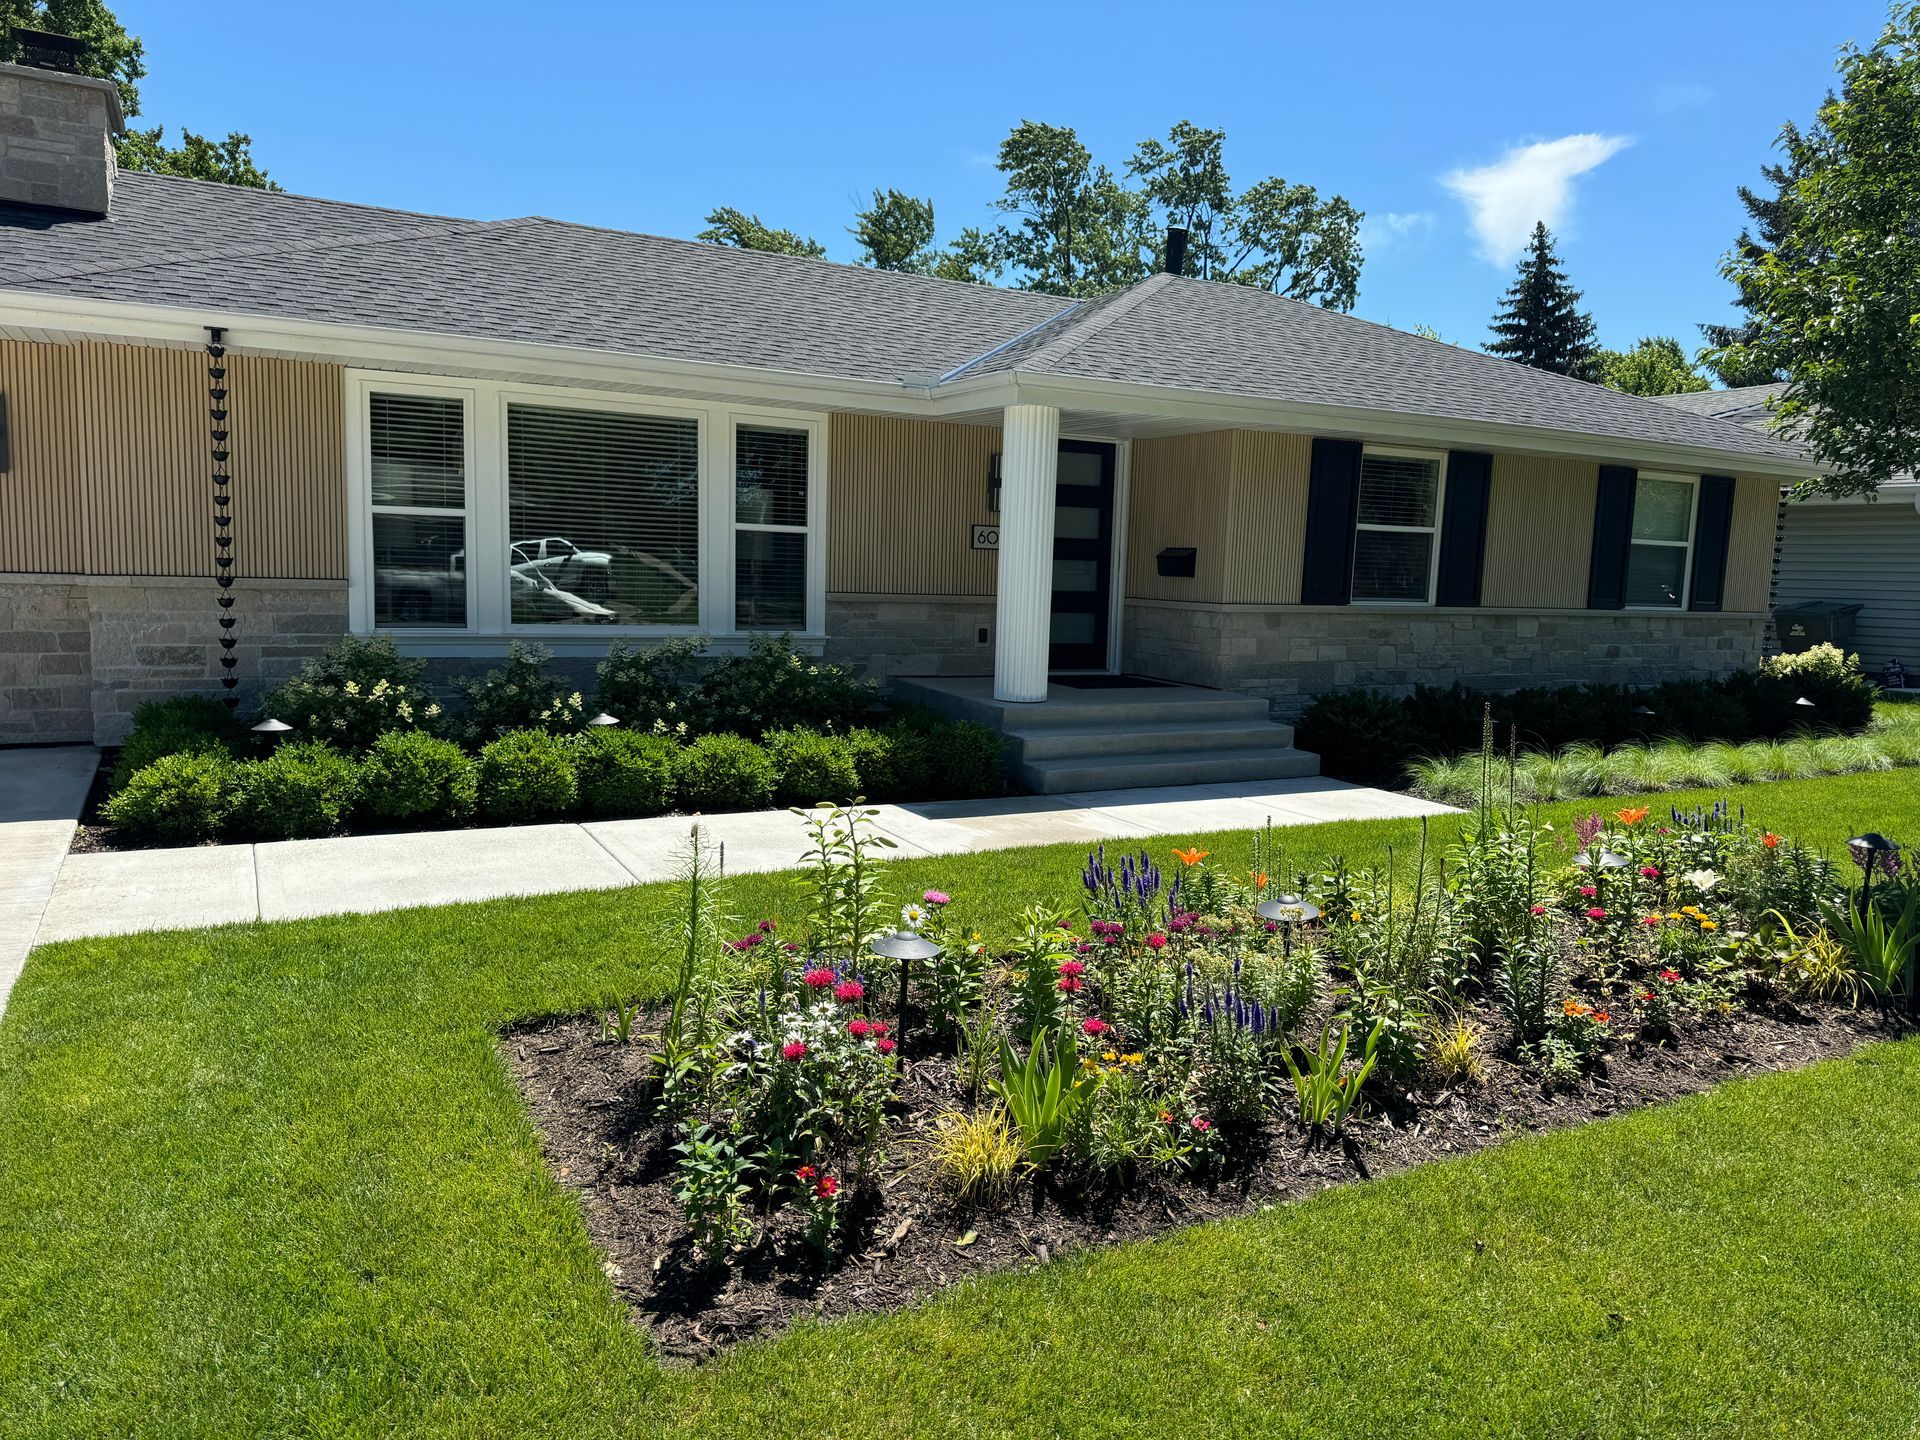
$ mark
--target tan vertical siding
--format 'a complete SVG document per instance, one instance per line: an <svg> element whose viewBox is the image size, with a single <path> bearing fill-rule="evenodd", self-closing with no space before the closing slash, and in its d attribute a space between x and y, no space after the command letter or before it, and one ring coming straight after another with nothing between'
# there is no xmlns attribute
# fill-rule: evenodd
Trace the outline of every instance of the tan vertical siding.
<svg viewBox="0 0 1920 1440"><path fill-rule="evenodd" d="M1586 606L1598 466L1595 462L1496 454L1493 465L1483 573L1482 604L1491 607L1577 609Z"/></svg>
<svg viewBox="0 0 1920 1440"><path fill-rule="evenodd" d="M1763 611L1768 609L1774 559L1774 547L1781 489L1779 482L1758 477L1737 478L1733 505L1723 603L1725 611Z"/></svg>
<svg viewBox="0 0 1920 1440"><path fill-rule="evenodd" d="M1127 591L1129 598L1220 602L1226 599L1231 562L1229 517L1233 490L1233 433L1221 431L1134 441L1131 452L1127 552ZM1196 548L1196 575L1190 579L1158 576L1155 557L1162 548L1190 546Z"/></svg>
<svg viewBox="0 0 1920 1440"><path fill-rule="evenodd" d="M830 418L829 463L828 590L837 593L986 596L994 592L995 554L970 548L970 526L987 521L986 494L991 455L1001 447L998 428L837 413Z"/></svg>
<svg viewBox="0 0 1920 1440"><path fill-rule="evenodd" d="M100 344L64 346L0 340L0 391L7 395L13 454L11 470L0 478L0 571L197 577L213 572L209 403L205 357L198 352ZM236 575L253 578L345 578L345 518L341 372L336 366L234 355L228 372Z"/></svg>
<svg viewBox="0 0 1920 1440"><path fill-rule="evenodd" d="M1233 433L1233 502L1230 519L1230 563L1225 598L1231 603L1292 604L1300 602L1305 526L1312 442L1308 435L1239 431Z"/></svg>

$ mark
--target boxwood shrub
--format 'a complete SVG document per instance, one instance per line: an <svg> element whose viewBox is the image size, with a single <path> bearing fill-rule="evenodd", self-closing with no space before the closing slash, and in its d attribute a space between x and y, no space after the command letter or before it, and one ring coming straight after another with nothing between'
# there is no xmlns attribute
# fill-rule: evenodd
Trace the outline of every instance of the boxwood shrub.
<svg viewBox="0 0 1920 1440"><path fill-rule="evenodd" d="M587 731L574 742L580 804L591 814L613 817L654 815L667 811L673 802L681 764L681 746L669 736L606 727Z"/></svg>
<svg viewBox="0 0 1920 1440"><path fill-rule="evenodd" d="M180 696L161 701L144 702L134 711L132 731L122 745L110 778L109 793L121 791L135 774L163 756L187 752L233 757L249 737L246 730L218 699L198 696Z"/></svg>
<svg viewBox="0 0 1920 1440"><path fill-rule="evenodd" d="M138 836L168 843L190 843L214 837L225 823L232 801L235 779L235 764L224 752L188 750L162 756L133 773L103 807L104 818Z"/></svg>
<svg viewBox="0 0 1920 1440"><path fill-rule="evenodd" d="M367 813L389 819L438 816L453 819L469 818L477 805L478 765L456 743L414 729L384 733L375 740L361 764L362 806Z"/></svg>
<svg viewBox="0 0 1920 1440"><path fill-rule="evenodd" d="M525 730L508 733L486 744L479 754L478 801L482 815L508 823L555 817L573 808L580 793L572 746L563 738L540 731Z"/></svg>
<svg viewBox="0 0 1920 1440"><path fill-rule="evenodd" d="M931 764L926 734L909 726L896 724L880 728L856 728L847 732L846 739L859 781L860 791L869 801L884 802L929 798Z"/></svg>
<svg viewBox="0 0 1920 1440"><path fill-rule="evenodd" d="M334 833L356 805L360 791L359 769L354 761L322 741L287 742L267 758L242 764L235 774L232 824L241 833L267 839L309 838Z"/></svg>
<svg viewBox="0 0 1920 1440"><path fill-rule="evenodd" d="M689 745L683 755L679 792L683 806L692 811L712 812L766 809L772 802L778 778L773 760L762 746L738 736L723 733L704 736Z"/></svg>
<svg viewBox="0 0 1920 1440"><path fill-rule="evenodd" d="M857 750L847 737L804 727L768 732L763 741L776 771L776 801L782 805L810 807L820 802L845 803L864 793L863 778L857 767Z"/></svg>

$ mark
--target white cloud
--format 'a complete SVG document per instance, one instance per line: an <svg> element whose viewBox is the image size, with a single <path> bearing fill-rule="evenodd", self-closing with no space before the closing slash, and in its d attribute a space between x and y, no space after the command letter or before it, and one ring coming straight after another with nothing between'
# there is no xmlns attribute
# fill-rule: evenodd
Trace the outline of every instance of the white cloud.
<svg viewBox="0 0 1920 1440"><path fill-rule="evenodd" d="M1413 238L1430 230L1435 218L1430 211L1411 212L1369 212L1362 224L1360 236L1363 251L1374 252Z"/></svg>
<svg viewBox="0 0 1920 1440"><path fill-rule="evenodd" d="M1481 254L1493 263L1507 264L1519 255L1536 221L1543 221L1551 228L1560 228L1571 209L1573 180L1600 165L1631 143L1629 138L1588 133L1514 147L1491 165L1454 171L1442 177L1442 183L1466 204Z"/></svg>

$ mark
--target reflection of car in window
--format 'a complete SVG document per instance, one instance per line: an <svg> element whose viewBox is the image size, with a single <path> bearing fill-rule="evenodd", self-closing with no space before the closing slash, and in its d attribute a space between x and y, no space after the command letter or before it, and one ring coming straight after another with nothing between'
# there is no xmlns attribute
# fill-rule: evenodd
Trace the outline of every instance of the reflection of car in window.
<svg viewBox="0 0 1920 1440"><path fill-rule="evenodd" d="M451 552L444 567L414 566L385 566L379 570L379 580L387 595L388 623L407 625L444 623L450 618L464 615L466 594L465 553L464 549Z"/></svg>
<svg viewBox="0 0 1920 1440"><path fill-rule="evenodd" d="M561 537L513 542L508 551L514 620L519 621L565 621L605 623L618 619L616 613L593 597L605 598L611 594L611 554L582 550Z"/></svg>
<svg viewBox="0 0 1920 1440"><path fill-rule="evenodd" d="M540 572L560 588L597 599L604 599L612 592L612 557L610 553L582 549L563 537L546 537L513 542L510 548L510 567L516 574Z"/></svg>

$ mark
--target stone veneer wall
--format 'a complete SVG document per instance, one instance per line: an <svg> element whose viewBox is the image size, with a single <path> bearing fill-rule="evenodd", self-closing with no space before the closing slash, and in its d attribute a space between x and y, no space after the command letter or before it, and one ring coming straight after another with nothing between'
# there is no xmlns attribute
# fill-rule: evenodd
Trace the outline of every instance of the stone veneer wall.
<svg viewBox="0 0 1920 1440"><path fill-rule="evenodd" d="M220 694L215 589L210 580L160 577L92 577L15 575L0 577L0 743L72 741L114 744L126 737L134 708L144 701L189 693ZM300 661L339 639L347 627L346 585L337 581L242 579L232 588L242 697L249 699L295 672Z"/></svg>
<svg viewBox="0 0 1920 1440"><path fill-rule="evenodd" d="M1293 720L1313 697L1324 692L1368 687L1405 695L1417 684L1445 685L1456 681L1490 690L1588 682L1647 683L1724 674L1757 662L1767 622L1765 613L1693 613L1662 615L1629 612L1273 606L1212 606L1132 600L1127 603L1123 662L1130 673L1262 695L1280 720Z"/></svg>
<svg viewBox="0 0 1920 1440"><path fill-rule="evenodd" d="M866 675L883 683L895 676L968 676L992 674L994 661L992 642L995 602L991 597L945 596L906 596L830 593L827 598L827 636L823 654L831 662L858 666ZM979 639L983 627L988 639Z"/></svg>

